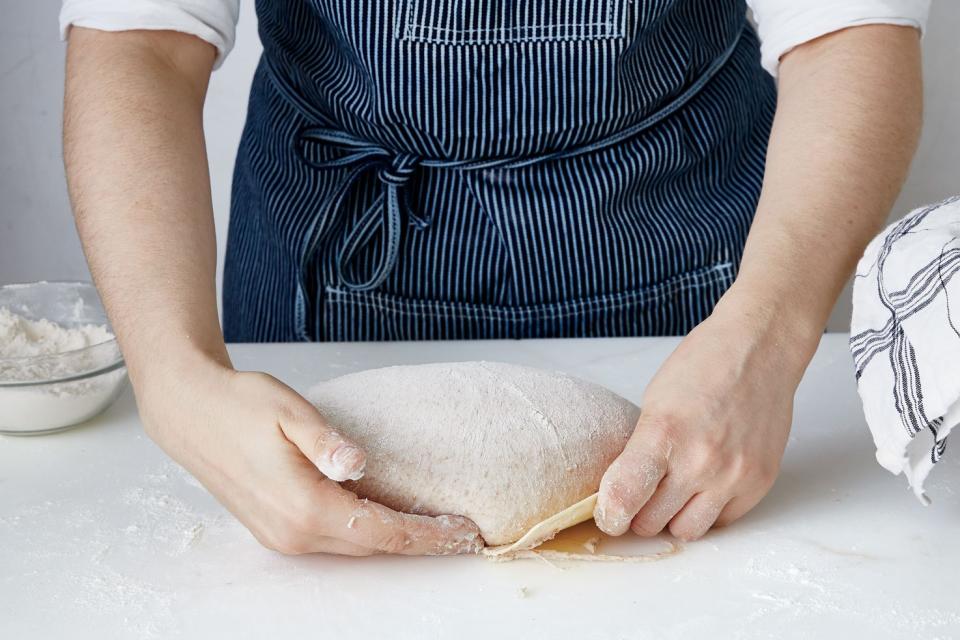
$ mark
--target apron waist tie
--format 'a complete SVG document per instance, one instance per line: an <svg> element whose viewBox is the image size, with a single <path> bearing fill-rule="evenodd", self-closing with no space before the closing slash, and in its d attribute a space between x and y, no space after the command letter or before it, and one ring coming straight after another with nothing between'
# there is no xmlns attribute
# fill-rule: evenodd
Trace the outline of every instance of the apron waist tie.
<svg viewBox="0 0 960 640"><path fill-rule="evenodd" d="M348 231L336 258L337 275L344 286L355 291L366 291L378 288L393 270L399 250L402 221L405 215L412 224L421 229L429 226L430 220L416 214L410 207L403 189L413 175L421 159L407 152L394 154L379 146L330 128L320 127L307 127L300 130L295 139L299 158L311 167L320 170L348 168L348 173L337 186L330 200L319 214L321 220L326 220L331 213L340 210L343 202L358 179L367 171L376 168L376 174L382 186L381 191ZM366 280L355 280L349 276L349 266L358 251L374 239L378 232L382 237L382 246L372 272ZM316 161L309 158L302 147L309 141L331 144L346 151L346 155L327 161Z"/></svg>
<svg viewBox="0 0 960 640"><path fill-rule="evenodd" d="M300 128L291 141L298 157L307 165L317 170L350 169L319 213L319 220L321 225L340 209L350 190L365 172L375 169L382 186L381 192L348 232L336 259L337 276L346 288L357 291L368 291L378 288L391 273L398 257L403 216L414 226L421 229L430 226L431 220L412 211L403 189L418 167L457 169L463 171L495 168L516 169L547 161L564 159L608 148L635 136L674 113L698 93L724 65L736 49L742 35L742 30L727 48L696 81L664 107L641 121L611 136L573 148L555 151L536 156L520 156L472 160L448 160L421 157L411 153L394 151L336 128L329 118L304 98L275 66L276 62L264 54L265 68L275 87L288 102L307 119L325 124ZM349 277L349 265L359 250L371 242L379 232L383 243L372 272L365 280L355 280ZM317 142L340 148L345 154L334 159L319 161L311 159L305 152L306 142Z"/></svg>

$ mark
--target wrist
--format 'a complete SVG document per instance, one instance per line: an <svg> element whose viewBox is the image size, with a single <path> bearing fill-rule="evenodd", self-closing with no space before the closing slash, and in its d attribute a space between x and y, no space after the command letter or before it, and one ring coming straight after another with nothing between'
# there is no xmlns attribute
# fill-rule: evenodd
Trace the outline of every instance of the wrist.
<svg viewBox="0 0 960 640"><path fill-rule="evenodd" d="M817 310L813 310L789 295L763 291L739 280L721 297L711 316L742 327L758 345L775 350L780 354L780 364L799 378L817 349L825 327L825 317Z"/></svg>
<svg viewBox="0 0 960 640"><path fill-rule="evenodd" d="M141 346L133 348L130 356L126 358L131 382L139 396L141 389L158 388L168 388L171 384L193 376L207 376L234 370L223 341L204 344L196 343L189 339L162 343L158 346L149 346L145 349Z"/></svg>
<svg viewBox="0 0 960 640"><path fill-rule="evenodd" d="M167 344L135 353L134 357L128 359L128 371L145 432L170 455L179 461L189 448L190 433L195 431L189 416L216 395L234 371L224 345L221 350L200 348L186 342L177 344Z"/></svg>

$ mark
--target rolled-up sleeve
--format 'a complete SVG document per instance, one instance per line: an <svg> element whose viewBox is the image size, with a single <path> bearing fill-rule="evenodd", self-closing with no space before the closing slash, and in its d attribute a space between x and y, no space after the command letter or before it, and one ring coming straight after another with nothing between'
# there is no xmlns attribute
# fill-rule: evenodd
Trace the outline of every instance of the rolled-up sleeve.
<svg viewBox="0 0 960 640"><path fill-rule="evenodd" d="M756 21L762 45L762 65L776 77L781 57L797 46L821 36L850 27L872 24L888 24L914 27L922 32L925 28L931 0L748 0Z"/></svg>
<svg viewBox="0 0 960 640"><path fill-rule="evenodd" d="M63 0L59 21L61 38L67 39L71 25L108 31L143 30L170 30L194 35L212 44L217 50L216 68L220 65L233 46L239 12L239 0Z"/></svg>

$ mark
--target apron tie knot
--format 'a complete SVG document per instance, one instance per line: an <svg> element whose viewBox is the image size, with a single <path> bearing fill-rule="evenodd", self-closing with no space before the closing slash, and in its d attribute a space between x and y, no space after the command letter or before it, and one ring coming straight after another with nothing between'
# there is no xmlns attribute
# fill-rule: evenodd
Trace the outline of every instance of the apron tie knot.
<svg viewBox="0 0 960 640"><path fill-rule="evenodd" d="M404 152L394 153L376 144L353 136L340 130L323 127L305 127L294 137L298 157L315 169L348 169L347 173L321 211L320 217L323 221L331 214L338 211L350 190L365 172L375 168L377 177L382 184L382 190L347 232L335 262L339 279L346 288L358 291L372 290L380 286L394 268L398 256L403 218L418 229L429 227L430 219L416 214L410 209L404 188L412 178L420 163L419 156ZM380 242L373 258L372 270L366 279L355 277L351 265L360 250L373 242L379 234ZM305 151L306 142L317 142L342 149L345 154L328 160L314 160Z"/></svg>
<svg viewBox="0 0 960 640"><path fill-rule="evenodd" d="M378 172L378 177L385 185L399 187L404 186L410 179L414 172L416 167L417 157L410 154L401 153L396 155L390 159L389 164L380 168Z"/></svg>

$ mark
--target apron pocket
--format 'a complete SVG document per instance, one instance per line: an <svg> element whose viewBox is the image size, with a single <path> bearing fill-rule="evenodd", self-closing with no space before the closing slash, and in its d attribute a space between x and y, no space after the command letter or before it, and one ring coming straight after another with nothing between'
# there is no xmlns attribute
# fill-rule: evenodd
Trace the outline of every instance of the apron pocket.
<svg viewBox="0 0 960 640"><path fill-rule="evenodd" d="M623 38L620 10L623 0L569 0L565 2L543 2L539 0L403 0L398 13L397 26L397 38L401 40L437 44L460 45L492 45L512 43Z"/></svg>
<svg viewBox="0 0 960 640"><path fill-rule="evenodd" d="M326 287L323 304L322 339L326 341L374 341L537 338L683 335L708 316L719 298L735 278L735 268L732 262L724 262L676 276L660 283L636 291L604 295L558 303L518 307L404 298L374 291L358 292L331 286Z"/></svg>

